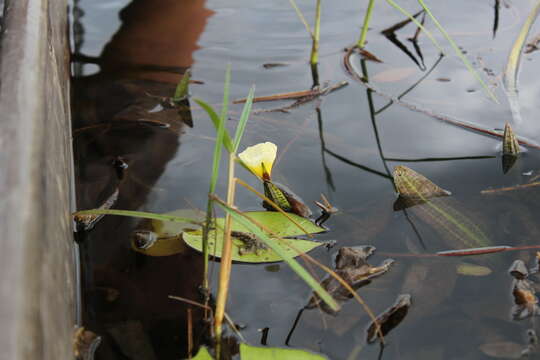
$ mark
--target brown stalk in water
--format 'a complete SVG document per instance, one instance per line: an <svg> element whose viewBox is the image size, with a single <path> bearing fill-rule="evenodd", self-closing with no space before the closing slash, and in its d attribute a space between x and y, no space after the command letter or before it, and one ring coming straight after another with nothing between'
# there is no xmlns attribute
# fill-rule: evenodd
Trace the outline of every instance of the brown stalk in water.
<svg viewBox="0 0 540 360"><path fill-rule="evenodd" d="M232 218L228 212L225 218L225 224L222 253L220 263L219 285L218 290L214 320L214 327L216 338L218 339L217 346L217 358L220 359L220 350L222 326L229 286L232 263L232 240L231 236ZM227 200L226 205L231 208L234 207L235 187L236 184L234 171L235 169L235 155L233 151L229 155L228 183Z"/></svg>
<svg viewBox="0 0 540 360"><path fill-rule="evenodd" d="M347 83L342 81L334 85L325 87L321 89L313 89L300 91L281 93L272 95L257 97L253 98L253 103L260 102L274 101L285 100L293 100L300 99L308 97L315 97L328 94L329 93L339 89L342 87L347 85ZM248 98L244 98L240 99L233 100L233 104L245 103Z"/></svg>

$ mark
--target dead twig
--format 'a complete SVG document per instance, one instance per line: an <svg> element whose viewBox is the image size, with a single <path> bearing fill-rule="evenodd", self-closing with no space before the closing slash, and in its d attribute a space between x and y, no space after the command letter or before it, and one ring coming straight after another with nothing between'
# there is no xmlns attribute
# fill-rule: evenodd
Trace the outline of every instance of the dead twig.
<svg viewBox="0 0 540 360"><path fill-rule="evenodd" d="M506 192L515 191L524 189L532 187L540 186L540 182L534 182L532 183L524 184L513 186L494 189L486 189L479 192L483 195L492 194L496 194Z"/></svg>

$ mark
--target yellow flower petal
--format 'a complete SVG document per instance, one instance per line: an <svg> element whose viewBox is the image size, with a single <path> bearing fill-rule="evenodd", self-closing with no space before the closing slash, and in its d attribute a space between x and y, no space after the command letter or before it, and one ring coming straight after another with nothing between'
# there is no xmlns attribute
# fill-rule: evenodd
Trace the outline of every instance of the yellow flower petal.
<svg viewBox="0 0 540 360"><path fill-rule="evenodd" d="M254 145L247 148L241 153L238 156L250 171L255 175L261 179L263 179L264 169L269 177L270 176L277 152L277 146L270 142L265 142Z"/></svg>

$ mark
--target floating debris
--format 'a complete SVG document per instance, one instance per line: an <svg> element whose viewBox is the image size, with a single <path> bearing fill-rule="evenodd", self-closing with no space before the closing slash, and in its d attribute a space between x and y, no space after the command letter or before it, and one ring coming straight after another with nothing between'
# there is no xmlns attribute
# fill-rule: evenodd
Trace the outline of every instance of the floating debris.
<svg viewBox="0 0 540 360"><path fill-rule="evenodd" d="M78 231L88 231L92 230L97 223L103 218L104 214L77 214L73 216L77 226L76 226ZM119 192L118 187L113 193L97 210L106 210L111 208L116 202L118 198Z"/></svg>
<svg viewBox="0 0 540 360"><path fill-rule="evenodd" d="M493 246L489 247L474 248L466 249L452 250L440 251L436 253L439 256L462 256L481 255L500 252L506 251L512 248L511 246Z"/></svg>
<svg viewBox="0 0 540 360"><path fill-rule="evenodd" d="M388 271L394 262L394 259L386 259L378 266L371 266L366 259L374 253L376 247L370 246L359 246L357 247L344 247L340 248L335 260L335 272L349 285L355 290L370 283L373 279L382 275ZM322 287L331 294L336 301L344 302L353 297L350 293L338 280L329 275L321 283ZM314 294L309 301L305 308L313 308L319 305L326 312L330 314L336 313L322 302L318 295Z"/></svg>
<svg viewBox="0 0 540 360"><path fill-rule="evenodd" d="M266 69L270 69L278 67L284 67L290 65L286 63L266 63L261 66Z"/></svg>
<svg viewBox="0 0 540 360"><path fill-rule="evenodd" d="M254 113L257 114L268 112L283 112L288 113L290 110L312 101L322 96L325 96L348 85L348 81L342 81L333 85L313 88L313 89L304 91L287 93L273 95L260 97L254 99L253 102L270 101L280 100L297 99L294 103L290 105L282 107L270 109L263 109L255 110ZM232 103L241 103L246 101L246 98L236 100Z"/></svg>
<svg viewBox="0 0 540 360"><path fill-rule="evenodd" d="M321 198L322 202L315 201L315 203L321 210L321 215L315 220L315 224L319 226L320 226L329 219L331 215L337 213L339 210L332 205L324 195L325 194L321 194Z"/></svg>
<svg viewBox="0 0 540 360"><path fill-rule="evenodd" d="M535 295L534 289L530 281L524 279L522 280L514 280L513 288L512 293L514 297L514 304L515 304L512 308L512 318L515 320L520 320L537 315L539 312L538 299Z"/></svg>
<svg viewBox="0 0 540 360"><path fill-rule="evenodd" d="M528 277L529 273L527 268L525 264L522 260L515 260L512 264L508 271L509 271L510 275L514 277L514 278L518 280L522 280Z"/></svg>
<svg viewBox="0 0 540 360"><path fill-rule="evenodd" d="M407 294L400 294L397 298L393 306L377 317L376 321L380 327L383 336L385 336L402 322L406 316L411 305L411 295ZM377 331L377 327L375 323L371 323L367 330L367 342L372 343L379 339Z"/></svg>

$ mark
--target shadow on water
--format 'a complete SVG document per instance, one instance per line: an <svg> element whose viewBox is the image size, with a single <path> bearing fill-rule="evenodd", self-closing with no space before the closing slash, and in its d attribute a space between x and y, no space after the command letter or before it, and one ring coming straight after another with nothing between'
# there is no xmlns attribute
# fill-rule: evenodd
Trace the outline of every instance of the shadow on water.
<svg viewBox="0 0 540 360"><path fill-rule="evenodd" d="M78 209L96 208L118 188L120 194L115 208L134 210L140 209L170 160L181 151L181 139L185 126L192 126L191 113L161 107L159 97L172 96L180 76L193 62L192 54L208 17L212 14L201 1L186 2L172 1L133 1L120 12L122 25L109 42L99 57L94 58L77 53L83 40L82 34L75 46L74 65L75 70L73 105L77 112L73 113ZM191 310L193 327L201 321L201 310L169 298L169 294L199 301L198 286L202 277L202 264L199 256L187 250L177 255L158 257L147 257L131 250L130 235L139 221L121 217L106 217L91 232L76 234L81 247L83 307L83 325L101 336L103 340L96 353L96 359L179 359L187 355L187 310ZM100 72L89 76L81 76L81 68L88 63L99 64ZM199 333L195 329L194 338L197 346Z"/></svg>

